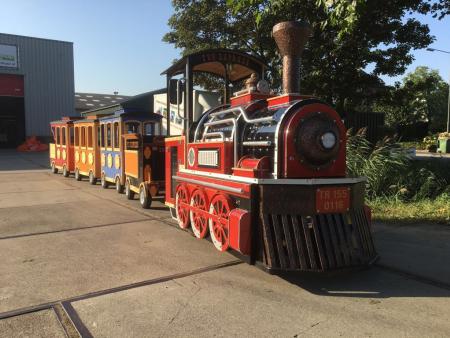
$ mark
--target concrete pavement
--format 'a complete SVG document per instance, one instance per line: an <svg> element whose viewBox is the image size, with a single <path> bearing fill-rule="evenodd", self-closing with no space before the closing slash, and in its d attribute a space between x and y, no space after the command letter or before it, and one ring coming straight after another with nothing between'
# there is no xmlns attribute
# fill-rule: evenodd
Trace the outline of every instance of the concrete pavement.
<svg viewBox="0 0 450 338"><path fill-rule="evenodd" d="M46 155L5 153L0 152L0 316L0 323L0 337L42 337L75 336L78 329L86 337L243 336L331 336L429 336L442 337L450 333L450 269L449 226L403 227L377 225L375 229L376 246L381 256L380 265L367 270L330 276L304 275L284 277L271 276L252 266L236 262L234 255L218 253L208 241L198 240L174 227L169 214L162 204L157 202L151 210L142 210L137 201L129 201L111 188L107 190L42 170L47 164ZM54 304L65 309L62 319Z"/></svg>

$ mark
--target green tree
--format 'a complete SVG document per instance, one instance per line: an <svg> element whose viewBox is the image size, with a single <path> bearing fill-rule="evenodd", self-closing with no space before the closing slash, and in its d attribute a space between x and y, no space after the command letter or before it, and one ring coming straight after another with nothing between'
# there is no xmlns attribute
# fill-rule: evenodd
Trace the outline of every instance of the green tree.
<svg viewBox="0 0 450 338"><path fill-rule="evenodd" d="M335 105L339 111L363 106L367 107L383 93L380 89L385 86L379 75L397 76L404 73L407 66L413 61L412 50L427 47L433 40L427 25L405 15L416 12L426 14L434 10L429 0L397 0L383 1L382 6L378 0L193 0L173 0L174 13L169 20L170 31L164 36L163 40L173 44L185 54L207 48L236 48L264 58L269 66L268 78L275 89L280 88L281 76L281 61L271 34L272 26L278 22L288 20L306 20L312 25L312 35L303 56L302 67L302 92L318 96ZM211 82L203 84L207 87L211 86Z"/></svg>
<svg viewBox="0 0 450 338"><path fill-rule="evenodd" d="M374 105L376 111L380 111L386 113L386 124L394 126L399 123L404 124L411 124L420 121L429 121L431 131L440 131L444 130L447 116L447 102L449 89L447 84L439 74L437 70L432 70L427 67L421 66L415 69L415 71L408 74L403 78L402 83L398 83L392 88L387 96L382 99L379 103Z"/></svg>

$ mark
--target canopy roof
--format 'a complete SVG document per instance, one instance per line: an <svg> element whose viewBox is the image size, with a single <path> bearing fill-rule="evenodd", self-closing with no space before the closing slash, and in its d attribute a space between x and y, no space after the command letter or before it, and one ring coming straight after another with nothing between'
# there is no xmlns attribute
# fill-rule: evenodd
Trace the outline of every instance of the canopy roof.
<svg viewBox="0 0 450 338"><path fill-rule="evenodd" d="M230 82L235 82L249 77L252 73L256 73L260 75L264 72L266 65L262 59L240 51L223 49L210 49L187 55L175 63L161 74L162 75L166 74L170 77L184 73L188 62L191 67L193 72L203 72L213 74L223 78L227 75Z"/></svg>

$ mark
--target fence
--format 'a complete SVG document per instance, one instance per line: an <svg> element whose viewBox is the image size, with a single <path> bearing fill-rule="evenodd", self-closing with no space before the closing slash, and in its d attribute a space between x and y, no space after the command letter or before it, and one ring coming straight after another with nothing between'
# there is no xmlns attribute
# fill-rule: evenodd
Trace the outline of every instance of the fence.
<svg viewBox="0 0 450 338"><path fill-rule="evenodd" d="M348 114L345 119L345 124L348 129L358 130L362 128L367 128L367 138L370 142L374 143L383 138L384 136L384 113L372 112L354 112Z"/></svg>

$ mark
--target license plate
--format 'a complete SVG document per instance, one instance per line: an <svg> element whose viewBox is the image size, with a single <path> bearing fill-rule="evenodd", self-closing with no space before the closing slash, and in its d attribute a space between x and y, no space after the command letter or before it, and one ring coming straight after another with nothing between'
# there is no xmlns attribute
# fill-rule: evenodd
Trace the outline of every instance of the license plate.
<svg viewBox="0 0 450 338"><path fill-rule="evenodd" d="M329 187L325 188L318 188L316 191L316 213L336 213L345 212L349 210L350 206L350 188L346 187Z"/></svg>

